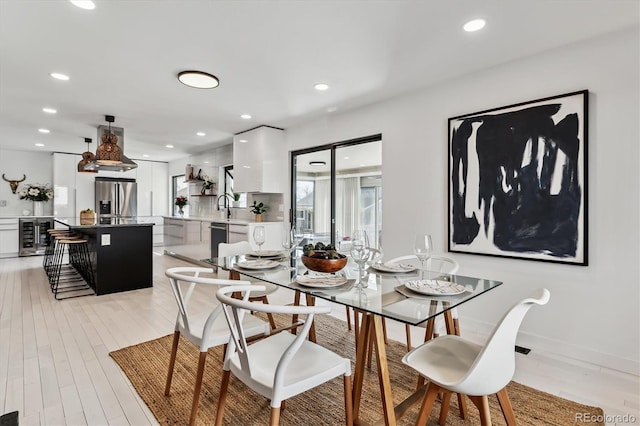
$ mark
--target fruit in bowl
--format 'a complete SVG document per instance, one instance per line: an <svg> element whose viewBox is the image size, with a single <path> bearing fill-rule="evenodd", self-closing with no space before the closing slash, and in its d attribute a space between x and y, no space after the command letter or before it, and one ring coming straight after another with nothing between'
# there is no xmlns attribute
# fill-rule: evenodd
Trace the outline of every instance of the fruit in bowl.
<svg viewBox="0 0 640 426"><path fill-rule="evenodd" d="M322 243L317 243L315 246L310 244L304 245L303 250L302 263L309 269L318 272L332 273L343 269L346 265L348 260L346 256L337 252L331 244L326 246Z"/></svg>

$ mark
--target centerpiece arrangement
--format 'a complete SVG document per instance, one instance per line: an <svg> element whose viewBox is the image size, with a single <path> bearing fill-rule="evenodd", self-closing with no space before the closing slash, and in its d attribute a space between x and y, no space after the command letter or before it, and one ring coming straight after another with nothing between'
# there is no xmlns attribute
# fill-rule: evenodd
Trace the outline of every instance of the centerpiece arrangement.
<svg viewBox="0 0 640 426"><path fill-rule="evenodd" d="M53 199L54 195L53 189L47 184L43 185L39 184L26 184L19 192L19 198L31 201L33 202L33 210L35 216L41 216L43 213L43 203Z"/></svg>
<svg viewBox="0 0 640 426"><path fill-rule="evenodd" d="M184 215L184 211L183 210L184 206L188 204L188 200L187 197L183 196L177 196L175 201L175 205L178 206L180 216L182 216Z"/></svg>
<svg viewBox="0 0 640 426"><path fill-rule="evenodd" d="M338 252L333 244L326 245L320 241L315 244L306 244L303 249L302 263L309 269L318 272L332 273L343 269L346 265L348 260L346 256Z"/></svg>

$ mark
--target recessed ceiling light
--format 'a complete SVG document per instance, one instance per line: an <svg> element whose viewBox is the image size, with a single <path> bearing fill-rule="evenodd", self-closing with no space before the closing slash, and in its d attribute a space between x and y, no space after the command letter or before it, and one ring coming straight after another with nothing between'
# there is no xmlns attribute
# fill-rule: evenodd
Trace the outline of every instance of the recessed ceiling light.
<svg viewBox="0 0 640 426"><path fill-rule="evenodd" d="M218 87L219 83L219 79L213 75L205 72L199 71L190 70L188 71L183 71L178 74L178 80L182 83L190 87L204 89L209 89Z"/></svg>
<svg viewBox="0 0 640 426"><path fill-rule="evenodd" d="M40 147L44 147L45 145L41 143L36 143L35 146Z"/></svg>
<svg viewBox="0 0 640 426"><path fill-rule="evenodd" d="M69 76L66 75L61 73L53 72L49 74L51 77L58 80L67 81L70 79Z"/></svg>
<svg viewBox="0 0 640 426"><path fill-rule="evenodd" d="M37 130L41 133L45 133L46 134L50 133L50 130L49 129L41 128Z"/></svg>
<svg viewBox="0 0 640 426"><path fill-rule="evenodd" d="M204 161L204 164L208 164L210 162L208 161Z"/></svg>
<svg viewBox="0 0 640 426"><path fill-rule="evenodd" d="M242 143L246 143L249 141L245 139L240 139L239 142Z"/></svg>
<svg viewBox="0 0 640 426"><path fill-rule="evenodd" d="M309 165L314 166L322 166L326 165L326 162L324 161L311 161L310 160Z"/></svg>
<svg viewBox="0 0 640 426"><path fill-rule="evenodd" d="M202 132L197 132L196 135L201 137L206 136L206 133Z"/></svg>
<svg viewBox="0 0 640 426"><path fill-rule="evenodd" d="M320 91L325 91L329 89L329 85L325 83L315 83L314 86L315 90Z"/></svg>
<svg viewBox="0 0 640 426"><path fill-rule="evenodd" d="M342 158L346 159L344 160L349 160L350 157L346 156Z"/></svg>
<svg viewBox="0 0 640 426"><path fill-rule="evenodd" d="M50 108L46 107L42 109L42 111L49 114L54 114L58 111L52 108Z"/></svg>
<svg viewBox="0 0 640 426"><path fill-rule="evenodd" d="M481 29L486 25L486 21L483 19L475 19L469 21L463 25L463 29L468 32L472 32L477 31Z"/></svg>
<svg viewBox="0 0 640 426"><path fill-rule="evenodd" d="M363 167L366 165L364 164L360 164L359 167Z"/></svg>
<svg viewBox="0 0 640 426"><path fill-rule="evenodd" d="M334 106L332 107L328 107L326 111L330 113L335 112L337 109L338 108Z"/></svg>
<svg viewBox="0 0 640 426"><path fill-rule="evenodd" d="M250 169L251 167L252 166L244 165L243 168Z"/></svg>
<svg viewBox="0 0 640 426"><path fill-rule="evenodd" d="M252 118L252 116L248 114L243 114L240 116L242 119L246 119L247 120Z"/></svg>
<svg viewBox="0 0 640 426"><path fill-rule="evenodd" d="M148 158L150 156L146 154L143 154L144 159L145 158Z"/></svg>
<svg viewBox="0 0 640 426"><path fill-rule="evenodd" d="M174 145L168 144L165 146L168 148L174 148Z"/></svg>
<svg viewBox="0 0 640 426"><path fill-rule="evenodd" d="M83 9L88 10L92 10L96 7L94 2L90 0L70 0L71 3L76 6Z"/></svg>

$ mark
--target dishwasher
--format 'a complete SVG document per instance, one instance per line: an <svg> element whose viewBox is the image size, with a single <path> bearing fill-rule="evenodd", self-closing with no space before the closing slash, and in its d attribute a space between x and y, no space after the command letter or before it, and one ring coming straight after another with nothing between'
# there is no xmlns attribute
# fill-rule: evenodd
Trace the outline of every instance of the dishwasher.
<svg viewBox="0 0 640 426"><path fill-rule="evenodd" d="M210 226L211 232L211 258L218 258L218 244L227 242L227 223L212 222Z"/></svg>

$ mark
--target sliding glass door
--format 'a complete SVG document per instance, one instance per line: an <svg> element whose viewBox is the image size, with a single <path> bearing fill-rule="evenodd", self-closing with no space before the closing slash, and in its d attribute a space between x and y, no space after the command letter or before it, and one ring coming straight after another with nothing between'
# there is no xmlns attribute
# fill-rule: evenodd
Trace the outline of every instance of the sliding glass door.
<svg viewBox="0 0 640 426"><path fill-rule="evenodd" d="M348 239L355 229L365 229L369 235L370 243L373 247L379 248L381 244L382 226L382 194L381 190L382 172L381 134L353 140L292 152L292 207L296 229L314 241L337 244L341 241Z"/></svg>

